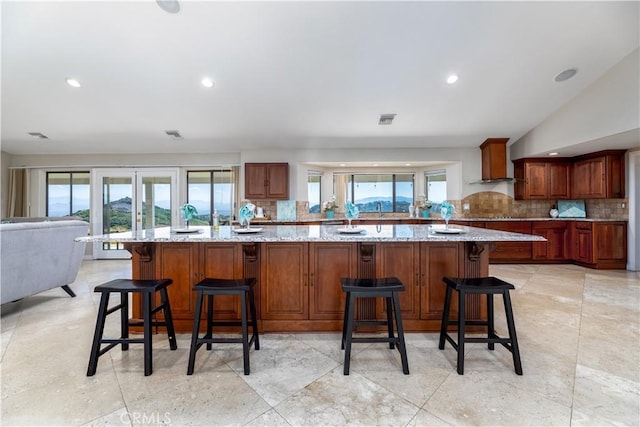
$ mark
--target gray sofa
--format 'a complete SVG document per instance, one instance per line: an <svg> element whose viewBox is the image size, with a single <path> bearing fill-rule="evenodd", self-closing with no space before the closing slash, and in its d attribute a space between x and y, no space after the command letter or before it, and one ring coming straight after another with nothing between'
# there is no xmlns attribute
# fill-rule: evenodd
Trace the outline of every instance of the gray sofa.
<svg viewBox="0 0 640 427"><path fill-rule="evenodd" d="M74 238L88 235L89 226L87 222L76 220L61 220L57 221L20 222L0 224L0 305L57 287L62 287L70 296L76 296L68 285L75 281L85 252L85 242L75 242Z"/></svg>

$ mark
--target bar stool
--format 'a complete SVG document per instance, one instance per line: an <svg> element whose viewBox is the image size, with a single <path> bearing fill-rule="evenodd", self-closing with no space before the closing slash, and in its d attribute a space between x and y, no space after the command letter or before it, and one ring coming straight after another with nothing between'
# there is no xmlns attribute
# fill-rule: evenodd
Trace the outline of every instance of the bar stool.
<svg viewBox="0 0 640 427"><path fill-rule="evenodd" d="M207 344L207 350L211 350L213 343L243 343L244 375L250 375L249 353L252 342L256 351L260 349L253 288L256 282L255 278L233 279L206 278L194 286L193 290L197 292L197 299L191 344L188 366L187 375L193 375L196 353L203 344ZM213 319L213 303L215 295L238 295L241 299L241 321L222 321ZM241 326L242 336L238 338L213 338L213 326ZM208 296L207 307L206 332L204 336L199 337L199 330L204 296ZM248 335L247 301L250 305L252 334L250 340Z"/></svg>
<svg viewBox="0 0 640 427"><path fill-rule="evenodd" d="M177 350L177 344L168 295L167 288L172 283L172 279L144 280L116 279L94 287L94 292L102 293L101 297L89 363L87 372L87 376L93 376L97 368L98 358L120 343L123 351L127 351L131 343L142 343L144 347L144 376L152 375L152 326L163 326L167 328L168 337L171 350ZM121 315L121 337L116 339L103 338L104 328L107 316L119 310ZM137 293L142 295L143 311L143 321L129 321L128 299L129 293ZM143 326L143 338L129 338L129 330L130 326ZM108 308L109 298L112 293L120 293L121 301L116 307ZM152 297L156 292L160 292L161 304L154 308L152 304ZM164 316L164 321L153 320L152 316L162 309ZM109 344L103 348L102 344Z"/></svg>
<svg viewBox="0 0 640 427"><path fill-rule="evenodd" d="M409 374L408 363L399 302L398 293L405 290L404 285L396 277L387 277L389 278L368 279L341 278L342 289L346 293L345 310L342 335L342 349L345 350L344 375L349 375L351 347L352 343L365 343L388 342L390 349L398 348L401 358L403 373ZM354 320L356 298L375 298L377 297L385 298L387 316L387 320ZM359 325L386 325L388 330L388 337L353 337L353 328ZM395 314L397 337L394 331L393 322Z"/></svg>
<svg viewBox="0 0 640 427"><path fill-rule="evenodd" d="M439 343L439 349L443 350L445 346L445 339L450 342L453 347L457 352L457 371L459 375L463 375L464 369L464 359L465 343L488 343L488 350L494 350L495 343L501 344L512 353L516 375L522 375L522 369L518 344L509 291L515 289L513 285L495 277L467 278L442 277L446 287L445 298ZM485 294L487 299L487 320L465 320L465 298L466 294ZM502 294L504 305L509 337L504 339L496 335L494 327L494 311L493 294ZM465 336L465 325L487 326L487 338L481 337L473 338ZM458 291L458 308L459 312L457 320L449 320L452 290ZM457 325L458 341L457 344L447 332L448 325Z"/></svg>

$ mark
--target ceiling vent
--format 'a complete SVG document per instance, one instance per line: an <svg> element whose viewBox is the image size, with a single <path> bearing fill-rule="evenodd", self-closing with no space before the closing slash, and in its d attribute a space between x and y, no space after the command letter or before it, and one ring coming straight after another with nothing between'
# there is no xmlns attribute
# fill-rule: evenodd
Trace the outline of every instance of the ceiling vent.
<svg viewBox="0 0 640 427"><path fill-rule="evenodd" d="M379 120L379 125L391 125L396 115L397 114L381 114Z"/></svg>
<svg viewBox="0 0 640 427"><path fill-rule="evenodd" d="M184 139L178 130L166 130L165 133L173 139L178 140Z"/></svg>
<svg viewBox="0 0 640 427"><path fill-rule="evenodd" d="M49 139L49 137L39 132L28 132L29 135L39 139Z"/></svg>

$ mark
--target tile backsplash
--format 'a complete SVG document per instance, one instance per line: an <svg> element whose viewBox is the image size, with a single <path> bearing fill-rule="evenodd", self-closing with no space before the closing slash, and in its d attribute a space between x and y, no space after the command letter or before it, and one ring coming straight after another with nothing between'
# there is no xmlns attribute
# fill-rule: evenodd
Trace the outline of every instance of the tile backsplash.
<svg viewBox="0 0 640 427"><path fill-rule="evenodd" d="M517 218L541 218L548 217L551 206L557 204L557 200L515 200L506 194L497 192L480 192L471 195L463 199L460 203L456 203L459 217L478 218L512 217ZM587 218L628 220L628 199L587 199L585 202ZM468 210L461 209L466 204L470 205Z"/></svg>
<svg viewBox="0 0 640 427"><path fill-rule="evenodd" d="M524 218L544 218L549 217L549 211L552 205L557 204L557 200L515 200L511 197L503 193L487 191L472 194L462 200L450 200L456 207L456 218L496 218L501 217ZM585 202L587 218L600 219L628 220L629 215L628 204L628 199L587 199ZM308 201L296 201L296 215L299 220L324 218L324 214L308 214ZM265 214L273 219L277 218L277 202L274 200L254 201L255 206L263 207ZM402 214L393 214L385 213L384 217L396 217ZM465 204L470 205L468 210L463 209ZM373 216L378 214L363 214L363 216Z"/></svg>

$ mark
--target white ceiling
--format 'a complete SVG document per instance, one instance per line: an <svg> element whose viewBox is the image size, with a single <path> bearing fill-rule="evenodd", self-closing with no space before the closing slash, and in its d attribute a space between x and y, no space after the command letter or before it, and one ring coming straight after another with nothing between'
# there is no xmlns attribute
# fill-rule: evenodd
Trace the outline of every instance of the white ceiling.
<svg viewBox="0 0 640 427"><path fill-rule="evenodd" d="M179 14L164 13L154 1L96 2L2 2L2 150L14 154L85 153L191 153L236 152L253 149L478 147L487 137L509 137L513 142L583 90L639 45L639 2L182 2ZM554 75L573 66L580 70L574 78L563 83L553 82ZM378 126L378 115L386 113L398 114L392 126ZM215 87L207 90L199 84L204 75L215 79ZM65 83L65 77L76 77L83 85L76 90ZM179 130L185 139L172 141L163 131ZM444 80L452 71L460 75L458 83L449 86ZM40 131L51 139L41 141L27 134Z"/></svg>

